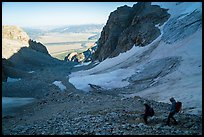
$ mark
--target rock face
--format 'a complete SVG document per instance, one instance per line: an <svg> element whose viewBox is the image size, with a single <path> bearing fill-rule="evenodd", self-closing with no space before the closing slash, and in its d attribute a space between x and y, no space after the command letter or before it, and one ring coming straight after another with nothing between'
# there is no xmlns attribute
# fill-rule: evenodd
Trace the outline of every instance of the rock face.
<svg viewBox="0 0 204 137"><path fill-rule="evenodd" d="M20 49L20 48L24 47L28 47L29 43L28 45L29 38L30 39L28 35L20 28L15 26L2 26L2 58L8 59L9 58L15 53L17 53Z"/></svg>
<svg viewBox="0 0 204 137"><path fill-rule="evenodd" d="M60 62L56 59L52 58L49 54L46 48L43 44L36 42L30 39L29 37L21 28L13 26L2 26L2 77L2 81L6 81L8 77L16 78L20 78L29 76L30 74L27 73L27 70L31 70L35 68L35 69L45 65L50 65L53 63L58 63Z"/></svg>
<svg viewBox="0 0 204 137"><path fill-rule="evenodd" d="M39 42L34 41L30 39L28 42L29 42L29 47L39 52L41 52L49 55L49 54L45 46Z"/></svg>
<svg viewBox="0 0 204 137"><path fill-rule="evenodd" d="M78 62L87 62L92 60L92 57L95 52L97 48L97 45L96 45L92 47L87 49L87 50L81 53L73 52L68 54L64 59L64 61L69 61L76 62L80 63Z"/></svg>
<svg viewBox="0 0 204 137"><path fill-rule="evenodd" d="M16 40L21 43L23 44L27 44L29 39L29 37L26 32L23 31L20 27L14 26L2 26L2 38Z"/></svg>
<svg viewBox="0 0 204 137"><path fill-rule="evenodd" d="M117 8L117 10L111 13L107 22L101 33L101 36L98 41L98 48L93 57L94 60L97 60L102 61L107 58L110 57L114 57L125 51L129 50L134 44L137 46L144 46L150 43L160 35L160 31L159 28L155 27L155 25L161 26L170 16L171 15L167 13L167 9L160 8L158 5L151 5L151 2L139 2L132 7L124 6Z"/></svg>
<svg viewBox="0 0 204 137"><path fill-rule="evenodd" d="M2 26L2 58L8 59L9 58L19 51L20 49L24 47L28 47L36 51L44 53L49 55L48 52L46 48L43 44L39 43L36 42L30 39L26 32L24 32L21 28L14 26Z"/></svg>

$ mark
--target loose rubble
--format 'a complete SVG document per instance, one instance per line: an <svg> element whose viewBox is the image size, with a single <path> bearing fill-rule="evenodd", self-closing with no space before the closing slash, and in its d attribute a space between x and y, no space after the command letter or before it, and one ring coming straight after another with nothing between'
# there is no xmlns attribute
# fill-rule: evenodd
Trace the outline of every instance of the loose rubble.
<svg viewBox="0 0 204 137"><path fill-rule="evenodd" d="M8 118L4 117L2 122L3 126L3 134L8 135L170 135L202 135L202 117L197 116L183 113L175 116L179 123L179 125L174 125L166 126L165 124L168 114L168 110L169 104L162 103L149 100L147 101L155 108L155 116L149 118L148 120L149 124L145 125L141 116L144 110L143 103L145 99L138 97L121 100L121 96L110 95L98 93L98 94L75 92L68 93L61 93L49 97L40 101L35 105L31 108L27 108L23 114ZM60 99L59 95L62 95ZM67 98L63 98L64 95ZM30 114L28 117L28 113Z"/></svg>

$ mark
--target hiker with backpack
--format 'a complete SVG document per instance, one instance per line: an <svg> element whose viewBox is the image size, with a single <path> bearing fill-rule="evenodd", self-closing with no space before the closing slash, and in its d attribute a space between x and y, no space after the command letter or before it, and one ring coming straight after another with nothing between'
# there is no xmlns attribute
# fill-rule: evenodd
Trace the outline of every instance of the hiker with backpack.
<svg viewBox="0 0 204 137"><path fill-rule="evenodd" d="M154 115L154 111L152 107L150 107L146 102L144 103L145 109L144 114L142 114L145 124L147 124L147 117L150 116L152 117Z"/></svg>
<svg viewBox="0 0 204 137"><path fill-rule="evenodd" d="M172 97L171 96L170 100L172 104L170 110L170 114L169 112L168 118L166 124L167 125L169 126L170 122L170 119L173 119L175 124L177 125L178 123L174 117L173 116L181 110L182 103L178 101L176 103L176 100Z"/></svg>

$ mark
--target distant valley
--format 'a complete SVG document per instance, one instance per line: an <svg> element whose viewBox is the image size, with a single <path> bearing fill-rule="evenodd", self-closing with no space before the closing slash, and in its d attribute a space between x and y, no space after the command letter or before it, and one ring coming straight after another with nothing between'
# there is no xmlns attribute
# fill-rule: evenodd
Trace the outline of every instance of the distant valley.
<svg viewBox="0 0 204 137"><path fill-rule="evenodd" d="M84 51L93 46L100 36L100 32L101 32L104 25L105 24L90 24L86 25L73 25L67 26L49 27L45 28L45 27L38 28L26 27L22 29L28 34L31 39L38 41L44 44L46 47L50 55L61 60L64 60L64 57L68 54L72 52L77 52L79 53Z"/></svg>

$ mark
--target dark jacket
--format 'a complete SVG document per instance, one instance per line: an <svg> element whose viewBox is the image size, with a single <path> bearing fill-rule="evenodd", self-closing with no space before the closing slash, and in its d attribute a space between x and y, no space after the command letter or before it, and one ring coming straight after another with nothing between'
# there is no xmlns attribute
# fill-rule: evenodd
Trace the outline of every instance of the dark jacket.
<svg viewBox="0 0 204 137"><path fill-rule="evenodd" d="M145 105L145 110L144 114L147 115L149 115L150 111L149 113L150 107L150 106L146 104Z"/></svg>
<svg viewBox="0 0 204 137"><path fill-rule="evenodd" d="M172 99L170 100L172 104L170 110L171 113L176 113L176 103L175 99Z"/></svg>

